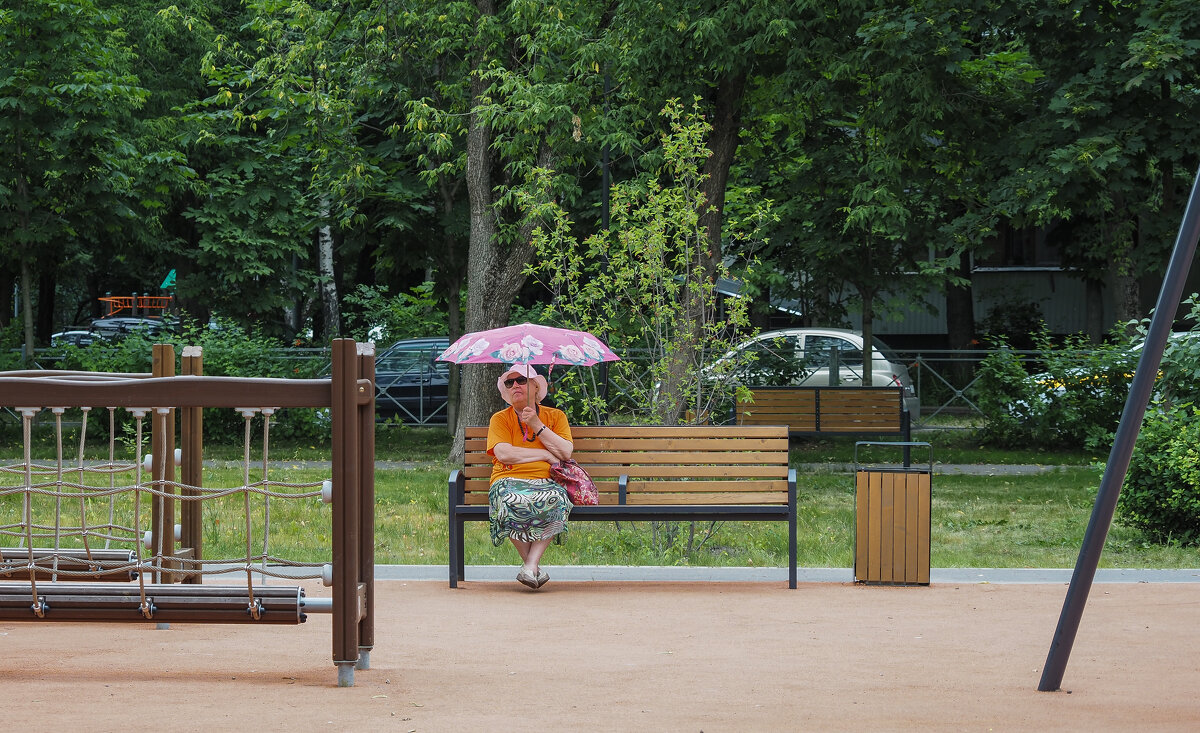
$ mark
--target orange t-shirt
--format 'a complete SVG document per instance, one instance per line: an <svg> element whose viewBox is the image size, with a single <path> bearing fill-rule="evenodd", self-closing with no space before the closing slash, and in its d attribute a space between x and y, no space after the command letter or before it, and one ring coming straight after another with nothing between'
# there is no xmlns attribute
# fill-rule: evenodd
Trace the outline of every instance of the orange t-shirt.
<svg viewBox="0 0 1200 733"><path fill-rule="evenodd" d="M494 482L501 478L509 477L525 479L549 479L550 463L545 461L516 464L505 464L496 459L492 449L499 443L508 443L514 446L541 449L545 448L540 439L536 437L531 443L525 440L516 412L511 406L493 414L490 420L487 442L487 453L493 457L493 467L490 481ZM566 415L559 409L538 405L539 416L546 429L556 433L567 441L573 441ZM526 425L526 433L531 432Z"/></svg>

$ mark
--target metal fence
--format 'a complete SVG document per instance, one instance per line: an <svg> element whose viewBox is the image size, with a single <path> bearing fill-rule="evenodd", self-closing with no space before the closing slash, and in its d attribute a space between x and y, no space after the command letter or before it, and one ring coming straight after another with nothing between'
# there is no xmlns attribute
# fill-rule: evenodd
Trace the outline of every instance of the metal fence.
<svg viewBox="0 0 1200 733"><path fill-rule="evenodd" d="M921 405L920 416L912 422L915 428L942 429L971 428L984 417L973 394L979 373L979 367L988 356L998 352L993 349L972 350L895 350L897 357L908 369ZM653 392L649 366L652 357L649 349L622 354L622 362L579 368L556 366L553 381L563 383L565 375L574 370L578 375L565 382L576 382L576 389L591 395L599 395L608 406L607 414L635 415L648 410L643 396ZM275 353L281 361L292 363L299 372L321 375L329 374L330 352L329 348L281 348ZM426 410L398 410L400 419L409 424L425 425L445 422L444 408L434 404ZM1033 373L1038 372L1045 355L1039 351L1009 350ZM55 369L61 350L40 348L35 354L35 368ZM1075 352L1081 360L1092 352L1079 350ZM1056 352L1058 358L1070 358L1071 352Z"/></svg>

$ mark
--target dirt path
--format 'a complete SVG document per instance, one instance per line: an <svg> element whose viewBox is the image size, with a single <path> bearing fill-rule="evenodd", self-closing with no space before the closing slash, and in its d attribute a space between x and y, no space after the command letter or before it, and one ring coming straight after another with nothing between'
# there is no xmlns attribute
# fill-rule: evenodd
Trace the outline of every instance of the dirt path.
<svg viewBox="0 0 1200 733"><path fill-rule="evenodd" d="M328 616L313 616L301 627L104 625L0 623L0 690L6 729L215 731L239 729L313 731L431 731L547 729L602 731L741 731L899 729L970 730L1195 730L1200 727L1200 584L1099 584L1094 586L1060 693L1035 690L1066 590L1064 585L937 584L923 588L882 588L833 583L802 584L796 592L774 583L557 582L534 594L515 583L468 582L455 591L440 582L378 582L378 629L371 670L358 671L354 688L337 688Z"/></svg>

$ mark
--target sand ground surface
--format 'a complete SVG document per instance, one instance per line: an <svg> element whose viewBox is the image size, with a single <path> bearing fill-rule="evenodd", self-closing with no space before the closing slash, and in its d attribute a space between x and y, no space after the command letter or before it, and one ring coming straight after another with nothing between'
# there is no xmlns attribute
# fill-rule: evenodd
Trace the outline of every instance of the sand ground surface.
<svg viewBox="0 0 1200 733"><path fill-rule="evenodd" d="M1066 593L1066 584L935 583L926 587L876 587L842 583L802 583L796 591L781 583L553 581L535 593L513 582L468 581L451 590L444 581L377 581L376 634L370 669L356 671L354 688L339 688L331 654L331 618L314 614L300 626L105 624L0 622L0 693L7 730L112 731L137 729L167 731L463 731L540 729L570 731L1025 730L1200 730L1200 583L1097 583L1093 587L1059 692L1038 692L1037 687ZM308 595L328 595L327 589L311 586Z"/></svg>

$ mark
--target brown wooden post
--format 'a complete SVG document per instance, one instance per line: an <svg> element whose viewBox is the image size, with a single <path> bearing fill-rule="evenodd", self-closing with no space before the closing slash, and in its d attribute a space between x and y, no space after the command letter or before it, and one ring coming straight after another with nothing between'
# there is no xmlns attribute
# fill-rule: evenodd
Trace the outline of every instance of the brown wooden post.
<svg viewBox="0 0 1200 733"><path fill-rule="evenodd" d="M174 481L176 476L174 455L175 441L174 408L160 414L159 409L166 405L153 405L150 453L153 457L151 475L156 487L170 494L172 490L164 482ZM175 501L168 496L155 495L152 501L152 512L151 549L153 553L161 553L163 558L172 558L174 554ZM174 346L170 344L154 344L152 354L152 376L156 378L163 377L172 377L176 375ZM174 582L174 574L161 574L157 582Z"/></svg>
<svg viewBox="0 0 1200 733"><path fill-rule="evenodd" d="M196 489L183 489L182 494L189 496L198 496L203 485L203 432L203 407L185 407L180 410L181 450L181 462L180 471L182 483ZM201 500L181 501L180 512L181 534L181 552L189 552L192 560L198 563L203 559L203 508ZM181 358L181 372L187 376L203 376L203 359L201 346L185 346ZM184 575L183 582L198 584L203 583L203 575L196 573Z"/></svg>
<svg viewBox="0 0 1200 733"><path fill-rule="evenodd" d="M348 339L334 339L332 346L332 444L333 620L333 660L338 670L338 686L348 687L354 685L354 671L358 661L359 585L359 506L360 490L358 457L357 370L355 341Z"/></svg>
<svg viewBox="0 0 1200 733"><path fill-rule="evenodd" d="M370 669L370 653L374 643L374 530L375 488L374 481L375 459L375 351L373 343L357 344L358 378L369 382L369 386L360 386L357 391L359 397L366 397L367 401L357 403L359 423L358 457L360 478L359 559L359 580L364 586L364 615L358 626L358 669Z"/></svg>

